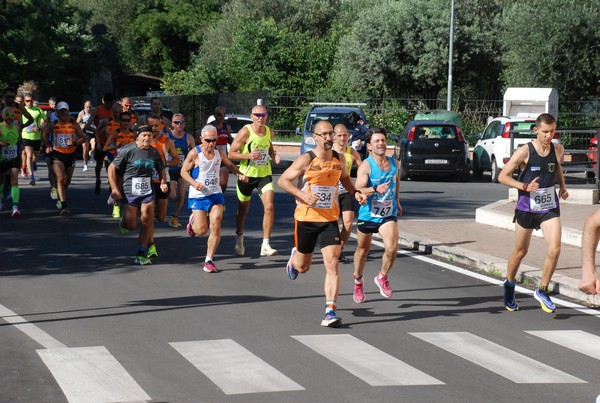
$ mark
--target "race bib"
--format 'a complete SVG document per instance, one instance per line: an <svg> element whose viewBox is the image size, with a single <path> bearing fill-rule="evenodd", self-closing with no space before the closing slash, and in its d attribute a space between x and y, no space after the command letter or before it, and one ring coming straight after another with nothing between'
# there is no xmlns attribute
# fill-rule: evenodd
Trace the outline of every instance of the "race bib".
<svg viewBox="0 0 600 403"><path fill-rule="evenodd" d="M387 193L379 196L382 198L375 197L372 201L371 206L371 217L376 218L384 218L392 215L393 211L393 199L385 197Z"/></svg>
<svg viewBox="0 0 600 403"><path fill-rule="evenodd" d="M57 147L62 148L67 148L71 146L72 146L72 138L70 134L56 134L56 141Z"/></svg>
<svg viewBox="0 0 600 403"><path fill-rule="evenodd" d="M151 178L147 177L133 177L132 180L132 195L139 196L145 196L152 193Z"/></svg>
<svg viewBox="0 0 600 403"><path fill-rule="evenodd" d="M321 186L313 185L310 190L316 195L318 199L314 207L317 208L332 208L334 200L336 196L336 186Z"/></svg>
<svg viewBox="0 0 600 403"><path fill-rule="evenodd" d="M344 187L341 182L338 182L338 194L344 194L349 192L344 188Z"/></svg>
<svg viewBox="0 0 600 403"><path fill-rule="evenodd" d="M554 187L550 187L548 188L540 188L534 192L530 192L530 211L538 211L549 210L557 207L555 191Z"/></svg>
<svg viewBox="0 0 600 403"><path fill-rule="evenodd" d="M251 160L251 164L253 165L260 166L266 166L268 163L269 157L268 153L268 149L257 149L253 151L256 151L260 153L260 158L256 160Z"/></svg>
<svg viewBox="0 0 600 403"><path fill-rule="evenodd" d="M198 182L202 183L205 188L201 191L212 194L217 192L220 187L218 174L214 171L210 171L208 172L203 172L199 175Z"/></svg>
<svg viewBox="0 0 600 403"><path fill-rule="evenodd" d="M10 146L6 146L2 147L2 158L5 160L12 160L16 158L17 156L17 146L15 145L8 145Z"/></svg>

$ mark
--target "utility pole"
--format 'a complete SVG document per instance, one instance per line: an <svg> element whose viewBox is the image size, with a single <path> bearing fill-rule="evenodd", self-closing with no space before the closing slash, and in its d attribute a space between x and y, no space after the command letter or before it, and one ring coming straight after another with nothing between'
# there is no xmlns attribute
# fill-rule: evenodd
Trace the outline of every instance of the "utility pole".
<svg viewBox="0 0 600 403"><path fill-rule="evenodd" d="M449 60L448 77L447 100L447 110L451 112L452 106L452 80L453 58L453 42L454 20L454 0L451 0L451 19L450 23L449 46Z"/></svg>

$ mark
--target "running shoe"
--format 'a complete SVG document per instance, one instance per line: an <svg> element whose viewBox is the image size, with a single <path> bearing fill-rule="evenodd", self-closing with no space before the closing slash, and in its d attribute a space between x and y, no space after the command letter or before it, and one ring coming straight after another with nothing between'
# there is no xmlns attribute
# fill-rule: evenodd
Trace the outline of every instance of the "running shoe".
<svg viewBox="0 0 600 403"><path fill-rule="evenodd" d="M31 186L35 186L36 184L36 180L34 176L35 175L31 175L29 183Z"/></svg>
<svg viewBox="0 0 600 403"><path fill-rule="evenodd" d="M541 292L539 288L535 291L534 295L535 299L539 301L542 309L547 313L551 313L555 312L556 309L555 305L550 298L550 297L547 292L542 291Z"/></svg>
<svg viewBox="0 0 600 403"><path fill-rule="evenodd" d="M96 195L99 195L101 190L101 182L98 178L95 183L95 191L94 191Z"/></svg>
<svg viewBox="0 0 600 403"><path fill-rule="evenodd" d="M88 171L88 166L86 162L85 164L84 162L82 171L84 172Z"/></svg>
<svg viewBox="0 0 600 403"><path fill-rule="evenodd" d="M58 200L58 191L56 187L52 187L51 189L50 196L52 200Z"/></svg>
<svg viewBox="0 0 600 403"><path fill-rule="evenodd" d="M341 326L342 322L341 318L337 316L334 310L329 310L324 316L322 321L321 324L322 327L328 327L337 328Z"/></svg>
<svg viewBox="0 0 600 403"><path fill-rule="evenodd" d="M503 284L504 292L504 302L505 308L509 311L516 311L520 308L516 302L515 295L515 285L510 285L507 279Z"/></svg>
<svg viewBox="0 0 600 403"><path fill-rule="evenodd" d="M276 256L278 253L278 251L272 248L271 248L269 244L265 244L263 243L261 247L260 257L261 256Z"/></svg>
<svg viewBox="0 0 600 403"><path fill-rule="evenodd" d="M138 254L135 258L135 264L144 265L151 265L152 263L151 259L149 257Z"/></svg>
<svg viewBox="0 0 600 403"><path fill-rule="evenodd" d="M13 205L12 210L12 217L19 217L21 215L17 205Z"/></svg>
<svg viewBox="0 0 600 403"><path fill-rule="evenodd" d="M28 175L27 171L25 167L22 167L21 170L21 176L23 177L27 177Z"/></svg>
<svg viewBox="0 0 600 403"><path fill-rule="evenodd" d="M374 279L375 284L378 286L381 295L386 298L391 298L393 293L388 281L387 276L381 276L378 274Z"/></svg>
<svg viewBox="0 0 600 403"><path fill-rule="evenodd" d="M119 223L119 230L121 234L125 234L129 232L129 228L128 230L123 224L123 217L122 217Z"/></svg>
<svg viewBox="0 0 600 403"><path fill-rule="evenodd" d="M115 203L113 206L112 214L112 218L119 219L121 215L120 207L118 203Z"/></svg>
<svg viewBox="0 0 600 403"><path fill-rule="evenodd" d="M115 200L113 199L112 194L110 195L109 196L107 200L107 204L109 205L113 205L115 204Z"/></svg>
<svg viewBox="0 0 600 403"><path fill-rule="evenodd" d="M212 261L206 261L204 265L203 270L208 273L217 273L218 271L217 267L216 267Z"/></svg>
<svg viewBox="0 0 600 403"><path fill-rule="evenodd" d="M62 216L71 214L70 213L70 212L68 208L62 208L60 212L61 217Z"/></svg>
<svg viewBox="0 0 600 403"><path fill-rule="evenodd" d="M293 257L295 254L297 250L294 246L291 251L290 258L288 261L286 268L288 276L291 280L295 280L297 277L299 273L293 266Z"/></svg>
<svg viewBox="0 0 600 403"><path fill-rule="evenodd" d="M62 208L62 202L58 200L56 202L56 208L59 210L63 209Z"/></svg>
<svg viewBox="0 0 600 403"><path fill-rule="evenodd" d="M196 235L192 227L194 221L193 218L193 214L191 214L189 218L188 223L186 227L186 230L188 234L190 237L194 237Z"/></svg>
<svg viewBox="0 0 600 403"><path fill-rule="evenodd" d="M236 236L236 241L235 245L234 250L235 255L240 256L244 256L245 254L245 248L243 242L243 235L238 235L240 236Z"/></svg>
<svg viewBox="0 0 600 403"><path fill-rule="evenodd" d="M158 255L156 247L153 243L152 245L148 246L147 255L148 258L158 258Z"/></svg>
<svg viewBox="0 0 600 403"><path fill-rule="evenodd" d="M182 226L180 222L179 224L178 217L176 216L172 216L170 220L169 221L169 226L173 227L174 228L181 228Z"/></svg>
<svg viewBox="0 0 600 403"><path fill-rule="evenodd" d="M363 288L363 281L358 282L354 281L354 287L353 298L354 302L359 303L363 303L365 300L365 296Z"/></svg>

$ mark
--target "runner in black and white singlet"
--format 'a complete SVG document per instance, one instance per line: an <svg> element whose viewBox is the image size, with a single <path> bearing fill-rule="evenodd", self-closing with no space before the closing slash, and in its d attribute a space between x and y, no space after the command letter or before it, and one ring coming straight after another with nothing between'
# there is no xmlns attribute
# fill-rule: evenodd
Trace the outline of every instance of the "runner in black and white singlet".
<svg viewBox="0 0 600 403"><path fill-rule="evenodd" d="M556 120L551 114L543 113L537 118L534 130L537 138L526 146L519 147L514 153L499 175L499 182L519 190L519 196L515 212L515 246L509 258L507 268L507 277L504 283L504 305L507 310L514 311L519 309L514 294L517 273L521 262L528 251L533 230L541 228L547 247L546 259L544 259L540 284L534 295L545 312L552 313L556 308L548 294L548 286L557 265L561 247L561 230L559 198L567 199L569 195L566 189L564 176L560 164L564 151L563 145L552 143L556 128ZM512 174L518 167L521 171L518 180L513 178ZM559 194L555 190L556 182L560 185Z"/></svg>
<svg viewBox="0 0 600 403"><path fill-rule="evenodd" d="M217 128L217 143L216 148L224 151L227 155L228 151L228 145L232 143L233 139L231 135L231 129L229 125L225 123L225 108L221 106L216 106L214 113L215 120L211 124ZM226 166L222 165L220 171L220 183L223 193L226 192L229 175L229 170Z"/></svg>

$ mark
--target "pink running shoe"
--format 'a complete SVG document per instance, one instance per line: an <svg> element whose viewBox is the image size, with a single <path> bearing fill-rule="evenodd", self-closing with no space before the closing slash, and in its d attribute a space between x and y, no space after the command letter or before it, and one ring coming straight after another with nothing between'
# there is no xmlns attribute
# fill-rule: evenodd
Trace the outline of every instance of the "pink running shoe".
<svg viewBox="0 0 600 403"><path fill-rule="evenodd" d="M378 274L374 279L375 284L378 286L381 295L386 298L391 298L393 293L388 281L387 276L381 276Z"/></svg>
<svg viewBox="0 0 600 403"><path fill-rule="evenodd" d="M217 273L218 271L217 267L216 267L212 261L207 261L204 266L203 269L205 272L210 273Z"/></svg>
<svg viewBox="0 0 600 403"><path fill-rule="evenodd" d="M186 230L187 232L190 237L194 237L196 235L193 230L192 227L194 221L193 218L193 214L191 214L189 218L188 225L187 223Z"/></svg>
<svg viewBox="0 0 600 403"><path fill-rule="evenodd" d="M353 299L355 303L362 303L365 301L365 297L363 287L363 281L361 281L358 284L355 280L354 284L354 288Z"/></svg>

